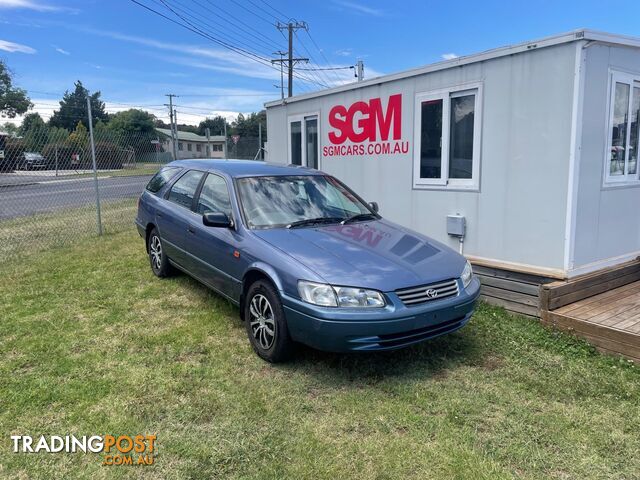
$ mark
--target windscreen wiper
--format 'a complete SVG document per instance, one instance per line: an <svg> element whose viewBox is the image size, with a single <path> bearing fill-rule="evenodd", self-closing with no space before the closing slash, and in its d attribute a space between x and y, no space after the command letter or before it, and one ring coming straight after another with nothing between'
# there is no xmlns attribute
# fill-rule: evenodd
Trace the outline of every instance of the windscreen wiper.
<svg viewBox="0 0 640 480"><path fill-rule="evenodd" d="M286 228L290 229L291 228L295 228L309 225L325 223L336 223L340 222L343 218L335 217L319 217L317 218L305 219L293 222L287 225Z"/></svg>
<svg viewBox="0 0 640 480"><path fill-rule="evenodd" d="M376 219L378 218L378 215L368 212L364 213L359 213L342 220L340 223L343 225L356 221L361 220L373 218Z"/></svg>

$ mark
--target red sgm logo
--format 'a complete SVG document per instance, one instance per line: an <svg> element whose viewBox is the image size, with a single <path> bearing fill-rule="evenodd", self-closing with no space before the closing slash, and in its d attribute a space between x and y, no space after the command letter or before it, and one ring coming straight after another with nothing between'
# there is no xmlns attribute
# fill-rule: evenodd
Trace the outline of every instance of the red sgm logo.
<svg viewBox="0 0 640 480"><path fill-rule="evenodd" d="M409 141L402 141L402 94L396 94L389 97L384 109L381 98L372 98L368 102L362 101L355 102L351 106L337 105L332 108L329 113L329 124L332 129L328 135L330 145L324 146L322 150L324 156L349 156L406 154L409 150Z"/></svg>

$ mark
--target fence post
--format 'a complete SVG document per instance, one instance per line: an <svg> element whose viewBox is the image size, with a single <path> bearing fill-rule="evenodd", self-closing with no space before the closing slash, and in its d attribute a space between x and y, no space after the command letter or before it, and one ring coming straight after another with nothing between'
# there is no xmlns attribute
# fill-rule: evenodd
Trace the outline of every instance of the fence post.
<svg viewBox="0 0 640 480"><path fill-rule="evenodd" d="M98 235L102 237L101 210L99 188L98 182L97 171L95 148L92 120L92 115L90 102L90 98L91 97L87 96L87 107L91 149L92 159L94 178L94 182L96 198L96 207L97 229Z"/></svg>
<svg viewBox="0 0 640 480"><path fill-rule="evenodd" d="M58 170L59 166L58 161L58 145L56 142L55 147L55 175L57 178L58 174ZM57 138L56 141L57 143Z"/></svg>
<svg viewBox="0 0 640 480"><path fill-rule="evenodd" d="M225 118L224 129L224 138L225 136L224 145L224 158L227 159L228 159L227 146L227 131L226 120Z"/></svg>

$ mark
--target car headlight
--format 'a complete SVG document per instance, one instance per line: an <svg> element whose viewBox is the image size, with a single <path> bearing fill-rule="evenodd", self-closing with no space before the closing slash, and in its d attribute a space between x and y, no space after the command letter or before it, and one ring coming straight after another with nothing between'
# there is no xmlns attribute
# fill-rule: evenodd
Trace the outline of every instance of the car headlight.
<svg viewBox="0 0 640 480"><path fill-rule="evenodd" d="M334 307L357 308L377 308L385 306L385 301L383 295L377 291L354 287L332 286L330 285L300 280L298 283L298 290L301 298L306 302L319 306Z"/></svg>
<svg viewBox="0 0 640 480"><path fill-rule="evenodd" d="M473 275L472 269L471 265L469 261L467 261L464 268L460 278L461 278L463 285L465 289L470 283L472 279Z"/></svg>

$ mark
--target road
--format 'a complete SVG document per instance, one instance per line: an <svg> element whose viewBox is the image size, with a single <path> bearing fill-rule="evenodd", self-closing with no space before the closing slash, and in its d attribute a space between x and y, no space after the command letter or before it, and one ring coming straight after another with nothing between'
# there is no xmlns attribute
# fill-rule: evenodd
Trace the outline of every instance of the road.
<svg viewBox="0 0 640 480"><path fill-rule="evenodd" d="M95 205L95 192L94 181L91 177L80 179L52 181L44 183L20 186L8 186L0 188L0 221L45 212L54 212L61 209L91 205ZM149 174L144 176L116 177L104 178L99 180L99 189L101 201L106 202L137 197L141 193L151 177Z"/></svg>

